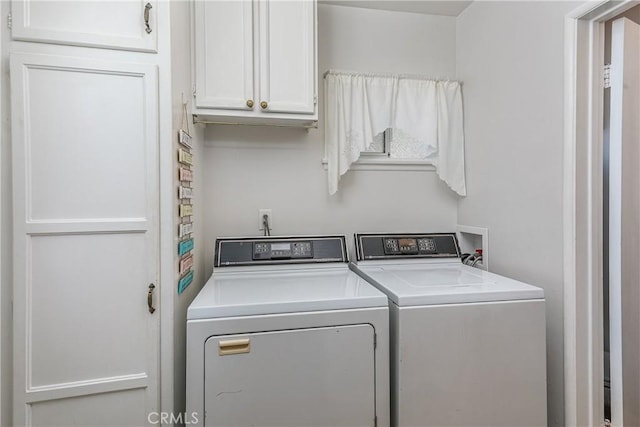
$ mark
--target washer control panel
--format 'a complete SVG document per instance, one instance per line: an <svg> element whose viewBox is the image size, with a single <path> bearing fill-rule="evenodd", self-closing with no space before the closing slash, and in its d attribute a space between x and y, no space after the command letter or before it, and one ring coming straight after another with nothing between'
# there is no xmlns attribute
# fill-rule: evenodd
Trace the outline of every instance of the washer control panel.
<svg viewBox="0 0 640 427"><path fill-rule="evenodd" d="M312 241L299 241L297 242L255 242L253 245L253 259L256 260L282 259L301 258L313 258Z"/></svg>
<svg viewBox="0 0 640 427"><path fill-rule="evenodd" d="M402 238L386 237L383 239L384 245L384 253L387 255L410 254L418 254L422 253L427 254L437 253L435 239L427 237L423 238L418 238L404 237Z"/></svg>
<svg viewBox="0 0 640 427"><path fill-rule="evenodd" d="M356 234L355 238L356 243L357 260L374 259L389 259L401 257L426 258L458 258L460 253L455 233L440 233L436 234Z"/></svg>

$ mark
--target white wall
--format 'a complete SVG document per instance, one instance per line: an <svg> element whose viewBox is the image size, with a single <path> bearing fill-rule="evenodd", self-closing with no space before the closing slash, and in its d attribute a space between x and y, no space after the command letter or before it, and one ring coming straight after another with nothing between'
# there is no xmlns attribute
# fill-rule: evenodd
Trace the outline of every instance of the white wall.
<svg viewBox="0 0 640 427"><path fill-rule="evenodd" d="M193 222L194 226L193 238L195 243L194 254L194 278L192 284L181 294L177 296L178 266L177 246L179 241L176 226L173 232L172 248L175 258L175 269L176 275L172 283L174 296L173 303L173 363L174 367L173 378L173 413L185 413L186 339L186 314L188 306L206 281L204 274L204 244L203 231L204 223L202 195L202 151L203 129L192 124L190 113L185 120L182 104L183 99L188 102L187 111L190 112L192 104L190 43L190 2L184 1L171 2L171 83L173 156L175 160L178 148L177 135L179 130L188 127L193 140L194 172L194 196L193 200L194 210ZM176 224L179 222L178 209L177 188L179 184L176 165L173 175L174 189L173 194L166 195L174 200L174 214Z"/></svg>
<svg viewBox="0 0 640 427"><path fill-rule="evenodd" d="M272 208L274 234L353 233L357 231L455 231L457 198L433 172L350 171L341 181L337 195L328 197L326 172L321 164L323 153L323 92L319 90L320 128L311 130L258 127L208 126L205 132L207 146L204 151L205 212L206 275L211 273L215 236L258 235L258 208ZM319 36L319 74L330 68L372 72L418 73L437 77L455 76L455 18L391 12L320 4L318 8Z"/></svg>
<svg viewBox="0 0 640 427"><path fill-rule="evenodd" d="M548 425L564 425L563 379L563 256L562 225L564 15L580 4L572 2L474 2L457 19L457 74L464 82L467 181L468 197L460 201L458 213L461 223L488 227L491 251L491 270L544 288L547 301Z"/></svg>

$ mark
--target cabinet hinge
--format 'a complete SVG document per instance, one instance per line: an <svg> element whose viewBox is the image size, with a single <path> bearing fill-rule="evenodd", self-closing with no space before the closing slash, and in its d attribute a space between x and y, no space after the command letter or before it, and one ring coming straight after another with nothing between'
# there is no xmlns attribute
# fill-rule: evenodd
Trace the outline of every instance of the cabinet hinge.
<svg viewBox="0 0 640 427"><path fill-rule="evenodd" d="M192 92L193 98L196 98L196 89L195 84L192 89Z"/></svg>
<svg viewBox="0 0 640 427"><path fill-rule="evenodd" d="M10 11L7 16L7 23L8 29L12 29L12 14Z"/></svg>
<svg viewBox="0 0 640 427"><path fill-rule="evenodd" d="M377 335L378 334L374 333L373 344L374 342L374 351L377 347Z"/></svg>
<svg viewBox="0 0 640 427"><path fill-rule="evenodd" d="M610 88L611 86L611 64L605 64L604 67L603 71L604 83L604 88Z"/></svg>
<svg viewBox="0 0 640 427"><path fill-rule="evenodd" d="M314 105L317 105L317 95L314 95Z"/></svg>

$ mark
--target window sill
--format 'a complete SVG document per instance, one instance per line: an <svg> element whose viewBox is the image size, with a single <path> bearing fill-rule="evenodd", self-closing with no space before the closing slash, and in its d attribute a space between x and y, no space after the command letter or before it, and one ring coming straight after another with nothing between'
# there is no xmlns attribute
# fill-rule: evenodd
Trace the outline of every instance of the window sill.
<svg viewBox="0 0 640 427"><path fill-rule="evenodd" d="M423 160L405 160L386 158L361 158L352 164L349 170L380 171L418 171L431 172L435 171L435 167L432 162ZM326 158L322 160L323 169L328 170L328 162Z"/></svg>

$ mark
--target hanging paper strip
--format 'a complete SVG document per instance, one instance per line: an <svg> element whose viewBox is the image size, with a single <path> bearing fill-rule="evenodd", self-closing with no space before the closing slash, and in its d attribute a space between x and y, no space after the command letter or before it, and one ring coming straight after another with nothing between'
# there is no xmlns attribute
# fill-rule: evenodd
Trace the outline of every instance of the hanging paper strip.
<svg viewBox="0 0 640 427"><path fill-rule="evenodd" d="M181 294L192 282L194 277L194 273L195 272L191 271L184 276L180 278L178 285L178 294Z"/></svg>
<svg viewBox="0 0 640 427"><path fill-rule="evenodd" d="M179 238L182 238L189 234L191 234L193 230L193 224L191 223L181 223L178 228L178 232Z"/></svg>
<svg viewBox="0 0 640 427"><path fill-rule="evenodd" d="M178 191L178 198L181 199L190 199L193 197L193 193L192 188L183 186L179 186Z"/></svg>
<svg viewBox="0 0 640 427"><path fill-rule="evenodd" d="M194 241L192 238L180 242L178 245L178 255L181 257L194 248Z"/></svg>
<svg viewBox="0 0 640 427"><path fill-rule="evenodd" d="M189 255L180 260L179 267L179 274L181 275L190 270L193 265L193 255Z"/></svg>
<svg viewBox="0 0 640 427"><path fill-rule="evenodd" d="M193 155L186 150L181 148L178 151L178 161L183 164L188 165L192 165L193 163Z"/></svg>
<svg viewBox="0 0 640 427"><path fill-rule="evenodd" d="M181 181L192 182L193 180L193 175L192 171L186 168L180 166L179 171L179 180Z"/></svg>
<svg viewBox="0 0 640 427"><path fill-rule="evenodd" d="M192 137L184 130L180 130L179 133L179 143L186 147L190 149L193 148L192 141Z"/></svg>

